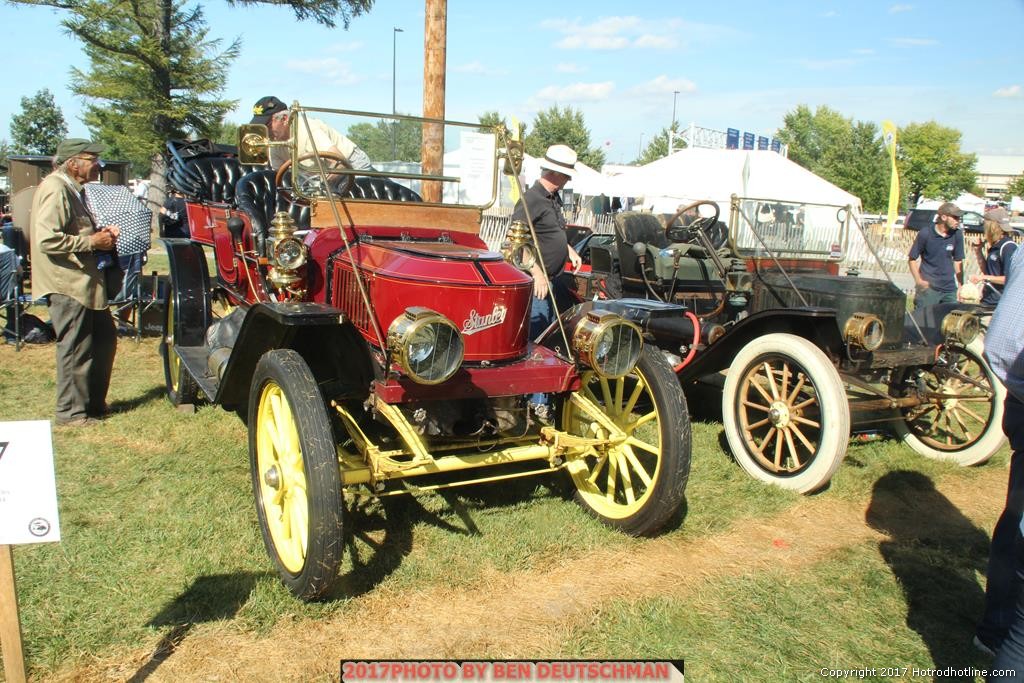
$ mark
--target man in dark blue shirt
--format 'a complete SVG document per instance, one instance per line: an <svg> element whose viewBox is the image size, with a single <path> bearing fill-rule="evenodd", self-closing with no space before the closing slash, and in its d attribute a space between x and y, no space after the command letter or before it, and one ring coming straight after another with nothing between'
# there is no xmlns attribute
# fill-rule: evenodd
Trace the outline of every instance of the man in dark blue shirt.
<svg viewBox="0 0 1024 683"><path fill-rule="evenodd" d="M914 305L915 310L940 303L957 303L964 255L963 237L959 227L963 213L954 203L946 202L938 208L933 229L921 228L909 253L909 268L916 285Z"/></svg>

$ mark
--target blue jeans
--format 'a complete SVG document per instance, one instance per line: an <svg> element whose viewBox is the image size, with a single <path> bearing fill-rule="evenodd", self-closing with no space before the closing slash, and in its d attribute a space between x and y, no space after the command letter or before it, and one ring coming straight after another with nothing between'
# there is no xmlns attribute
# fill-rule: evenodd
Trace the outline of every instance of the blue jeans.
<svg viewBox="0 0 1024 683"><path fill-rule="evenodd" d="M117 302L121 302L134 299L137 293L137 286L142 266L145 261L145 255L142 253L133 254L119 255L118 260L119 267L123 273L123 280L121 288L119 292L113 301Z"/></svg>
<svg viewBox="0 0 1024 683"><path fill-rule="evenodd" d="M1020 581L1019 574L1024 571L1024 567L1018 554L1018 541L1021 537L1020 526L1024 508L1024 404L1017 400L1012 394L1008 394L1004 406L1003 428L1013 450L1011 457L1007 495L1005 507L993 531L987 575L985 607L983 618L977 629L978 637L989 643L998 644L1005 636L1020 608L1018 604Z"/></svg>
<svg viewBox="0 0 1024 683"><path fill-rule="evenodd" d="M1024 592L1020 592L1017 597L1010 627L996 654L992 669L1007 672L998 676L992 675L986 676L986 683L1008 683L1012 681L1024 681ZM1016 576L1018 584L1024 580L1024 538L1018 533L1016 545L1017 569Z"/></svg>

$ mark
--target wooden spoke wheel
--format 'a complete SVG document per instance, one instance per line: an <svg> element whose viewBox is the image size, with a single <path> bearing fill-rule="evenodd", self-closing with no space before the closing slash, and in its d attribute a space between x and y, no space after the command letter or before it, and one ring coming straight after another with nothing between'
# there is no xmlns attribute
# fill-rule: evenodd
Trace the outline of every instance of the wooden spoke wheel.
<svg viewBox="0 0 1024 683"><path fill-rule="evenodd" d="M199 399L199 389L197 384L190 374L183 368L180 358L173 348L179 341L177 331L177 318L178 310L177 301L179 293L175 279L172 272L165 307L165 312L161 350L163 357L163 365L165 380L166 394L171 403L175 406L193 404Z"/></svg>
<svg viewBox="0 0 1024 683"><path fill-rule="evenodd" d="M294 350L280 349L267 352L258 363L251 386L249 412L249 440L251 475L262 537L282 581L295 596L304 600L316 600L328 594L335 583L343 552L343 503L340 472L331 425L317 384L307 364Z"/></svg>
<svg viewBox="0 0 1024 683"><path fill-rule="evenodd" d="M923 404L901 410L902 419L897 425L898 436L914 451L928 458L952 461L965 466L981 464L989 459L1003 445L1004 437L1001 427L1005 390L982 357L983 340L977 339L965 349L944 349L948 363L914 370L911 375L917 392L925 394Z"/></svg>
<svg viewBox="0 0 1024 683"><path fill-rule="evenodd" d="M804 493L815 491L826 485L845 456L849 438L849 408L843 384L835 368L821 350L802 337L778 333L756 338L738 353L728 373L723 394L723 417L727 441L738 464L754 478Z"/></svg>
<svg viewBox="0 0 1024 683"><path fill-rule="evenodd" d="M575 500L602 522L632 535L649 535L658 531L679 511L690 469L691 441L690 422L683 393L670 365L656 349L646 347L634 371L623 378L612 380L601 378L591 371L585 372L579 394L586 402L575 402L572 395L564 401L561 412L563 429L574 435L589 438L611 439L612 445L591 448L568 464L567 468L575 490Z"/></svg>

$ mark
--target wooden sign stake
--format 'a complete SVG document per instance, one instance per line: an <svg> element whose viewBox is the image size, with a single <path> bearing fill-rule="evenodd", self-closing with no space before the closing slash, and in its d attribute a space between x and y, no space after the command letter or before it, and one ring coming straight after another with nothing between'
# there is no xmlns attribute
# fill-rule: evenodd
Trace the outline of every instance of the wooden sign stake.
<svg viewBox="0 0 1024 683"><path fill-rule="evenodd" d="M25 683L26 676L22 644L22 638L17 601L12 546L0 544L0 642L6 679L11 683Z"/></svg>

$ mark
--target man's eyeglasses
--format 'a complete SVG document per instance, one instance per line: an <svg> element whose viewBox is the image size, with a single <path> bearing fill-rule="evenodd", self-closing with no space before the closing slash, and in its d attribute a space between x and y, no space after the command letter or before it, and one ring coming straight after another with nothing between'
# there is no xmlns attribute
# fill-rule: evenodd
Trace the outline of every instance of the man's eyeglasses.
<svg viewBox="0 0 1024 683"><path fill-rule="evenodd" d="M78 156L74 159L85 161L91 164L98 164L102 170L105 166L105 162L97 156Z"/></svg>

